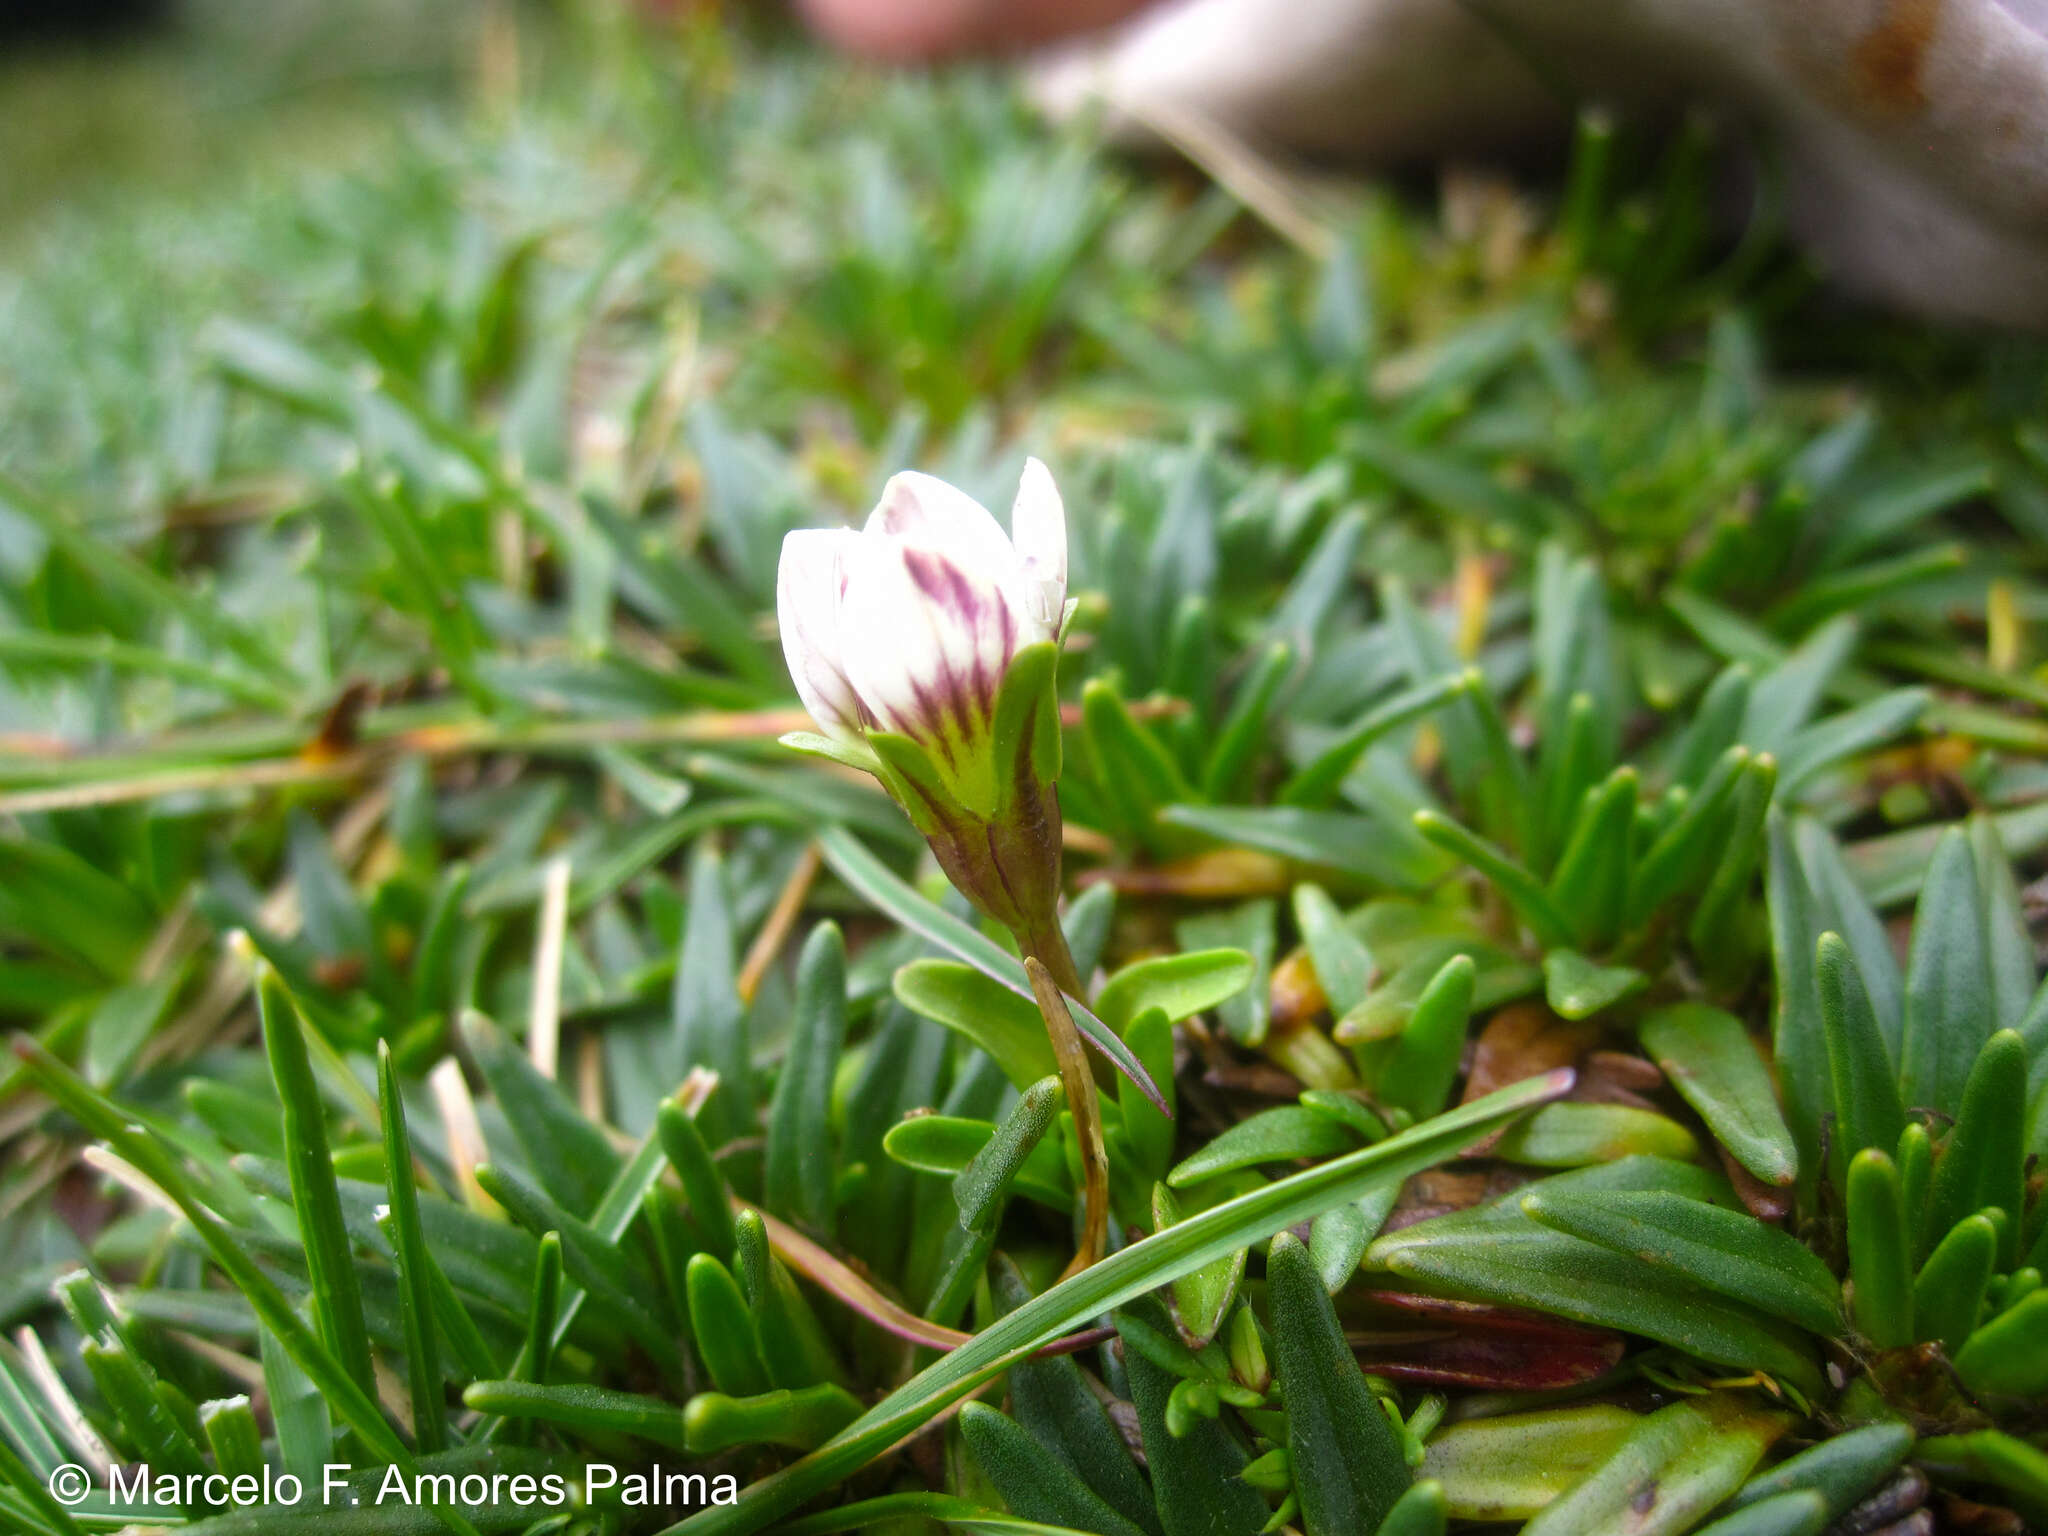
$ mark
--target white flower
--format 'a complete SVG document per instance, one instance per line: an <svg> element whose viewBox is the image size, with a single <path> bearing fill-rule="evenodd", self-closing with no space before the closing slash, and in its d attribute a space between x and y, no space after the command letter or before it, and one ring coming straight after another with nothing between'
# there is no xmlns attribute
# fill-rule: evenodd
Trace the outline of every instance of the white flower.
<svg viewBox="0 0 2048 1536"><path fill-rule="evenodd" d="M1025 466L1007 537L991 513L967 494L930 475L906 471L892 477L863 530L801 531L785 537L778 576L778 615L786 661L805 707L828 736L847 743L876 728L906 736L948 764L971 752L992 723L997 694L1017 652L1058 636L1066 600L1066 530L1061 499L1044 464L1030 458Z"/></svg>

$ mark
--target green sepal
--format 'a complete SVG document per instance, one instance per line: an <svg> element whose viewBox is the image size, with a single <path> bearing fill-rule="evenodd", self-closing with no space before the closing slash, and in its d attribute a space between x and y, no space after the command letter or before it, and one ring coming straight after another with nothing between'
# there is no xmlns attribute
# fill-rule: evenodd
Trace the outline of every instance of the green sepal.
<svg viewBox="0 0 2048 1536"><path fill-rule="evenodd" d="M871 728L865 737L877 760L873 771L890 795L900 805L919 832L927 838L943 835L948 829L943 815L957 804L957 797L926 751L906 734Z"/></svg>
<svg viewBox="0 0 2048 1536"><path fill-rule="evenodd" d="M861 742L810 731L787 732L778 739L781 746L801 753L830 760L856 770L880 777L880 765L873 750Z"/></svg>
<svg viewBox="0 0 2048 1536"><path fill-rule="evenodd" d="M1041 786L1054 784L1062 772L1062 743L1057 694L1058 645L1050 639L1022 647L1013 656L997 692L991 723L990 763L994 774L993 815L1001 815L1016 797L1020 778Z"/></svg>

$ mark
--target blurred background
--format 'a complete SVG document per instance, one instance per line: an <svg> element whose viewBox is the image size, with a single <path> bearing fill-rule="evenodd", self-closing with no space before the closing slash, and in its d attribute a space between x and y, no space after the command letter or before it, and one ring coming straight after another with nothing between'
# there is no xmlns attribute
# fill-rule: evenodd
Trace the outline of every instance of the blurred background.
<svg viewBox="0 0 2048 1536"><path fill-rule="evenodd" d="M396 113L451 101L475 69L488 30L513 23L506 5L469 0L43 0L0 0L0 239L18 243L31 216L64 204L153 189L191 188L225 180L288 157L334 161L373 153Z"/></svg>

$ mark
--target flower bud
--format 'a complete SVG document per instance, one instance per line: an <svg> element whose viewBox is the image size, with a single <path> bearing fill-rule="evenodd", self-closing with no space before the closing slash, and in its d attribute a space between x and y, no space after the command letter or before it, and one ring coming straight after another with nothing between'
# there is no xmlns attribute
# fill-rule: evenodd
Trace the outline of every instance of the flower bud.
<svg viewBox="0 0 2048 1536"><path fill-rule="evenodd" d="M1057 645L1066 614L1066 531L1061 499L1043 463L1027 460L1007 535L982 505L944 481L916 472L893 476L863 530L813 530L786 536L778 576L778 617L791 679L822 733L792 733L785 743L874 773L925 836L949 878L981 911L1015 931L1029 953L1051 946L1056 937L1061 825L1055 788L1061 752L1056 692ZM1043 958L1064 987L1062 944Z"/></svg>

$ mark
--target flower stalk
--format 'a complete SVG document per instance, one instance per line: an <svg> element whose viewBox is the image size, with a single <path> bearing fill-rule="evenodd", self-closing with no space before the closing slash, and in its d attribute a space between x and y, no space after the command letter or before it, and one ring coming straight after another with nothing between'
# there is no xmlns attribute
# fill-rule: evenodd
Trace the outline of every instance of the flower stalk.
<svg viewBox="0 0 2048 1536"><path fill-rule="evenodd" d="M982 505L940 479L912 472L893 476L863 530L809 530L786 536L778 574L778 617L790 674L819 731L790 733L785 744L871 773L911 819L949 879L981 913L1008 928L1019 944L1058 1060L1087 1174L1079 1268L1099 1257L1106 1236L1107 1168L1095 1079L1062 992L1080 997L1084 989L1059 922L1062 828L1057 788L1062 748L1057 689L1058 646L1071 609L1066 597L1066 532L1063 505L1044 465L1027 460L1007 535Z"/></svg>
<svg viewBox="0 0 2048 1536"><path fill-rule="evenodd" d="M1073 1117L1084 1173L1083 1230L1076 1254L1061 1278L1078 1273L1096 1262L1106 1245L1109 1195L1107 1154L1096 1087L1080 1036L1059 986L1049 968L1034 955L1023 962L1053 1047L1061 1082Z"/></svg>

